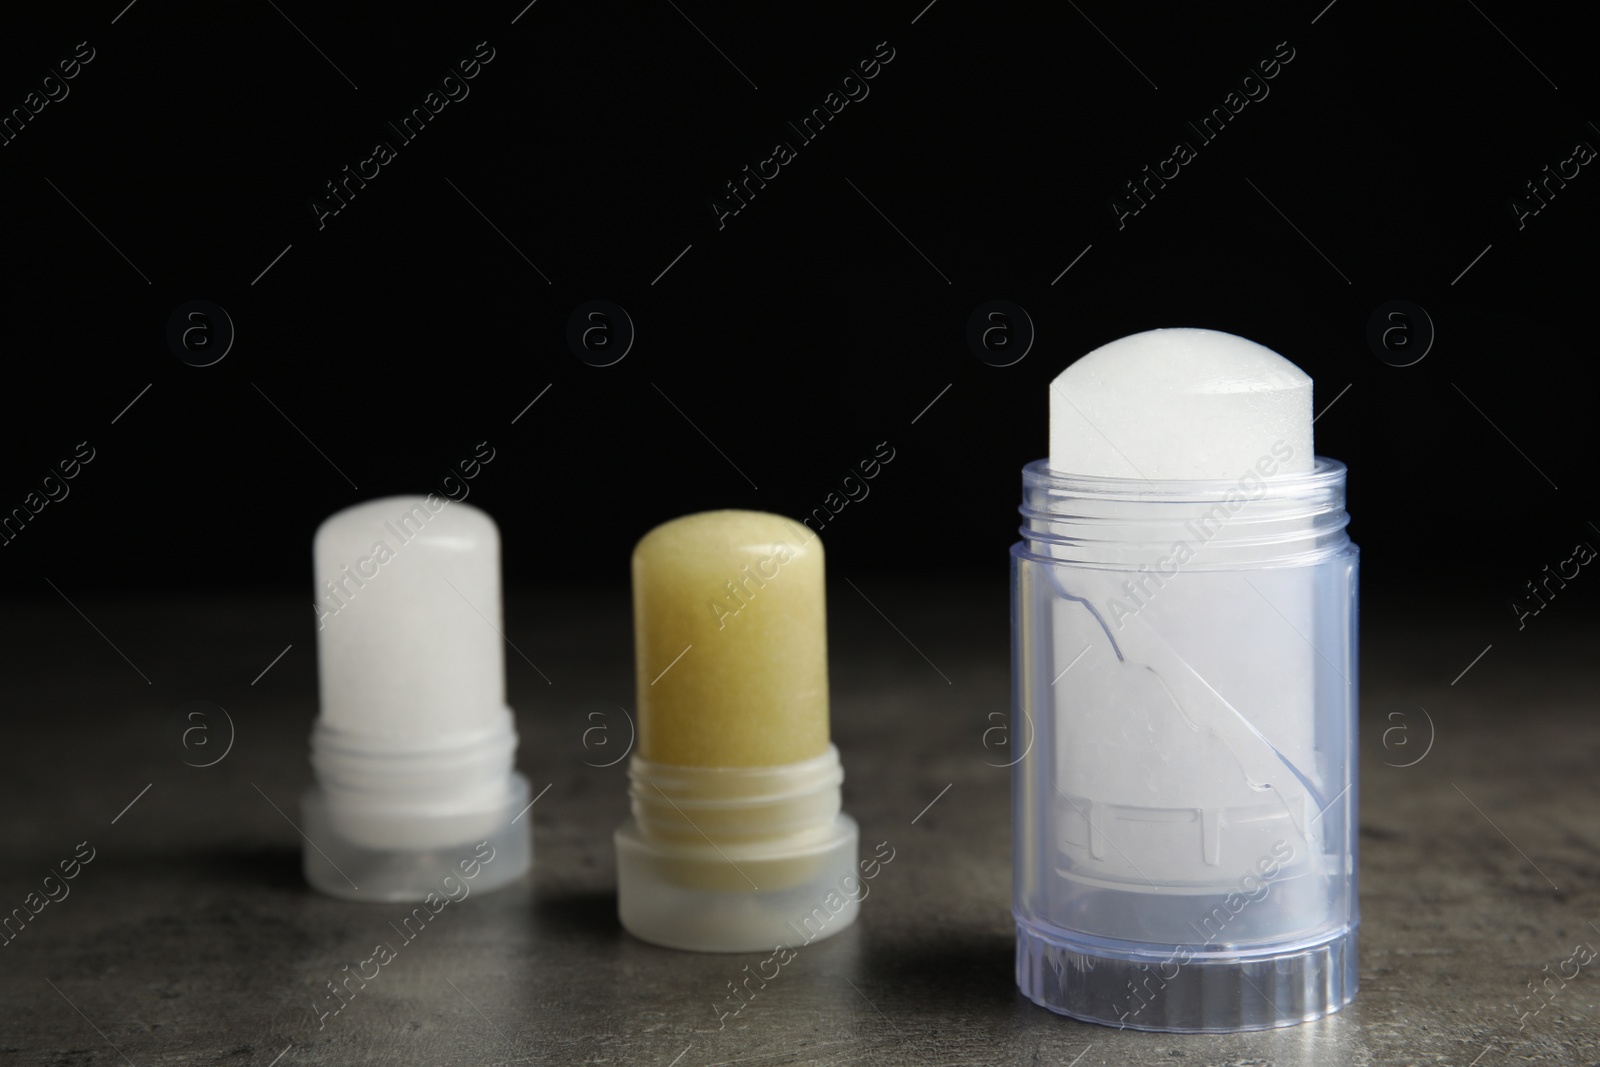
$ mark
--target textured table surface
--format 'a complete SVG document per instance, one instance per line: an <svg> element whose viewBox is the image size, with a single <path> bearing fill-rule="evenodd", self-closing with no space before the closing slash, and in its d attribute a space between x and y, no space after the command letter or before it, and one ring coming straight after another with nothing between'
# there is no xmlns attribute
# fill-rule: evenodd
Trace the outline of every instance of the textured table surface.
<svg viewBox="0 0 1600 1067"><path fill-rule="evenodd" d="M1491 637L1441 616L1363 620L1360 994L1342 1014L1292 1029L1234 1036L1175 1036L1111 1030L1054 1016L1021 999L1012 982L1008 776L1002 731L1009 690L1004 572L994 585L953 590L836 575L830 608L834 732L846 766L845 802L870 846L893 848L854 928L804 948L738 1015L717 1021L731 982L762 957L683 954L634 941L616 924L611 831L626 813L624 761L633 699L626 590L508 595L509 688L523 738L519 764L537 792L535 873L515 886L450 905L338 1015L317 1020L326 984L392 936L404 908L341 902L311 893L300 879L296 800L309 780L306 740L315 710L314 634L306 605L287 596L228 601L91 599L13 604L0 613L6 681L0 904L8 911L41 889L47 871L87 842L94 859L0 954L0 1050L7 1064L577 1064L704 1065L1041 1063L1235 1065L1600 1063L1600 963L1533 1000L1528 987L1570 967L1575 944L1600 945L1600 754L1593 630L1570 629L1498 646L1454 685L1450 681ZM187 766L168 739L171 716L188 700L213 701L234 725L231 749L211 767ZM215 714L199 763L225 750L229 725Z"/></svg>

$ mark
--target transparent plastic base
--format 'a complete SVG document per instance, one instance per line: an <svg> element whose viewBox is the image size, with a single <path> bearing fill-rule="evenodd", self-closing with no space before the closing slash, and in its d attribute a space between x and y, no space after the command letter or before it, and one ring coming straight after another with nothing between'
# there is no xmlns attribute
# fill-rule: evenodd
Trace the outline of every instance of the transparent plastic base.
<svg viewBox="0 0 1600 1067"><path fill-rule="evenodd" d="M1288 1026L1340 1010L1356 992L1358 899L1358 551L1348 538L1344 466L1321 457L1308 472L1283 472L1279 444L1238 479L1152 481L1066 475L1038 461L1024 469L1023 541L1013 547L1013 736L1024 749L1013 769L1013 913L1018 925L1017 980L1023 993L1041 1006L1085 1021L1162 1032L1232 1032Z"/></svg>
<svg viewBox="0 0 1600 1067"><path fill-rule="evenodd" d="M1258 953L1236 946L1224 953L1202 953L1189 946L1126 945L1122 952L1106 941L1084 942L1059 931L1049 933L1020 920L1017 925L1016 979L1021 992L1038 1005L1079 1020L1124 1028L1163 1032L1238 1032L1290 1026L1337 1012L1352 1000L1357 990L1357 926L1317 942L1288 949L1279 945Z"/></svg>
<svg viewBox="0 0 1600 1067"><path fill-rule="evenodd" d="M824 840L806 849L779 854L746 855L735 846L719 852L708 848L675 848L644 838L632 818L615 831L619 916L625 929L640 939L671 948L712 952L767 952L780 945L795 947L836 934L856 920L864 887L857 869L858 826L850 816L840 813Z"/></svg>
<svg viewBox="0 0 1600 1067"><path fill-rule="evenodd" d="M431 845L415 849L376 849L356 844L340 832L322 787L314 786L301 797L302 828L307 842L303 850L303 871L308 882L314 889L342 899L373 902L421 902L430 894L463 900L463 885L467 893L489 891L516 881L531 868L533 853L531 817L523 813L530 799L527 778L513 773L509 798L503 808L477 813L470 819L457 812L444 816L408 816L408 824L417 826L417 840L439 841L439 827L428 823L448 822L462 840L449 846Z"/></svg>

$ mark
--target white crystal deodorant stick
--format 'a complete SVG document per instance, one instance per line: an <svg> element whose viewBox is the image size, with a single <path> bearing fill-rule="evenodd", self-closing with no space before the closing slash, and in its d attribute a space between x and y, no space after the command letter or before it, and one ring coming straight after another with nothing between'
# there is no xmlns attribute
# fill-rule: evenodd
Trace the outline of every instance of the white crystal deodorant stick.
<svg viewBox="0 0 1600 1067"><path fill-rule="evenodd" d="M390 497L356 505L330 516L318 530L313 545L321 706L311 742L317 784L304 796L306 877L319 890L354 899L425 900L428 894L455 895L441 879L480 890L515 880L531 863L530 821L514 821L527 803L528 782L513 770L518 737L506 701L498 528L482 510L435 495Z"/></svg>
<svg viewBox="0 0 1600 1067"><path fill-rule="evenodd" d="M1345 532L1344 466L1312 451L1312 380L1288 360L1243 338L1207 330L1170 329L1126 337L1085 355L1051 383L1051 457L1024 468L1023 541L1014 547L1015 736L1031 743L1014 771L1016 974L1023 993L1044 1007L1088 1021L1161 1031L1232 1031L1284 1026L1339 1010L1356 988L1355 773L1357 551Z"/></svg>

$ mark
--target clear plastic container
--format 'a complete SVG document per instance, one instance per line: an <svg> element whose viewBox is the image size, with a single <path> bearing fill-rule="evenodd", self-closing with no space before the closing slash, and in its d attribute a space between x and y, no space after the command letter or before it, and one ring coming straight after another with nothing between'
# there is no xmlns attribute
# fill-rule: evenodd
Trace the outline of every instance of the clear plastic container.
<svg viewBox="0 0 1600 1067"><path fill-rule="evenodd" d="M1357 987L1356 675L1358 551L1345 532L1345 466L1321 457L1311 472L1223 481L1146 481L1059 474L1040 460L1024 468L1023 541L1013 547L1014 742L1026 751L1013 770L1014 902L1018 987L1035 1003L1081 1020L1154 1031L1225 1032L1286 1026L1338 1011Z"/></svg>
<svg viewBox="0 0 1600 1067"><path fill-rule="evenodd" d="M855 922L867 890L857 866L858 826L841 808L842 767L836 747L830 744L824 755L795 763L760 767L714 768L682 767L632 758L629 769L632 816L615 832L619 917L626 930L639 938L668 947L707 952L764 952L780 945L799 946L837 933Z"/></svg>
<svg viewBox="0 0 1600 1067"><path fill-rule="evenodd" d="M518 740L510 710L503 707L488 728L413 736L344 731L319 718L312 733L312 764L317 780L301 799L304 835L303 866L308 882L320 891L346 899L372 901L422 901L430 893L440 894L441 879L471 869L474 890L485 891L516 881L530 869L533 855L529 781L513 769Z"/></svg>
<svg viewBox="0 0 1600 1067"><path fill-rule="evenodd" d="M458 900L467 892L485 892L517 882L531 869L534 851L529 783L520 773L512 773L506 798L490 809L472 813L418 813L406 817L407 825L416 832L416 842L407 846L385 845L378 848L348 833L348 813L340 811L323 785L312 786L302 797L301 808L306 845L303 851L303 870L309 884L321 892L344 899L368 902L422 902L431 894Z"/></svg>

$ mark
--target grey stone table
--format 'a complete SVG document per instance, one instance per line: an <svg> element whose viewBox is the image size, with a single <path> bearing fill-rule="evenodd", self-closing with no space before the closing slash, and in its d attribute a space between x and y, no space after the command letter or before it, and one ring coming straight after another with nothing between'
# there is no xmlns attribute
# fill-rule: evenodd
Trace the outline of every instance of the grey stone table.
<svg viewBox="0 0 1600 1067"><path fill-rule="evenodd" d="M536 871L517 885L447 906L339 1015L317 1018L327 985L389 939L405 908L341 902L309 892L299 874L300 838L289 820L308 781L307 738L315 708L315 637L308 605L296 599L14 601L0 613L6 696L1 784L0 912L22 906L60 861L91 852L64 898L47 905L0 952L0 1058L16 1067L70 1064L631 1064L664 1067L978 1063L1223 1065L1600 1063L1600 962L1529 1000L1581 942L1600 946L1600 726L1596 719L1596 632L1577 626L1499 645L1452 686L1451 681L1494 636L1439 614L1388 629L1369 613L1362 641L1361 993L1340 1015L1283 1031L1228 1036L1157 1035L1079 1024L1026 1003L1012 983L1008 776L1002 723L1010 692L1004 570L981 588L915 587L859 576L830 590L833 722L846 769L845 806L861 823L864 843L894 849L852 929L804 948L737 1016L717 1020L730 984L761 957L685 954L634 941L616 924L611 830L623 819L632 676L626 589L508 595L509 687L523 739L519 763L535 788ZM210 718L204 767L187 766L167 738L174 710L194 699L226 709Z"/></svg>

